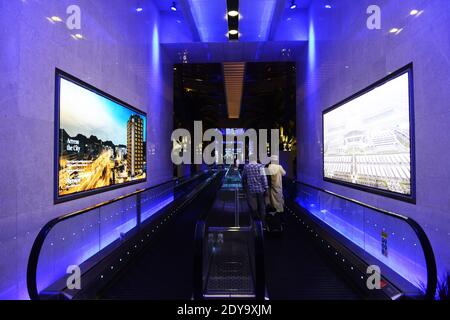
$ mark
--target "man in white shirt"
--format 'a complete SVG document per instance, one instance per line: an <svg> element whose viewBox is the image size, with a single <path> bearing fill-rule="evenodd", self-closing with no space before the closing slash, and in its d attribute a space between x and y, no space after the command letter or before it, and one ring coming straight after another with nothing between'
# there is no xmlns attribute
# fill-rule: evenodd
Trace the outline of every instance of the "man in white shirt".
<svg viewBox="0 0 450 320"><path fill-rule="evenodd" d="M286 173L282 166L278 164L278 156L273 155L271 158L272 163L268 166L267 171L269 176L267 177L270 179L269 196L270 202L272 206L276 209L277 213L280 213L282 218L283 222L285 221L284 212L284 202L282 182L282 178Z"/></svg>

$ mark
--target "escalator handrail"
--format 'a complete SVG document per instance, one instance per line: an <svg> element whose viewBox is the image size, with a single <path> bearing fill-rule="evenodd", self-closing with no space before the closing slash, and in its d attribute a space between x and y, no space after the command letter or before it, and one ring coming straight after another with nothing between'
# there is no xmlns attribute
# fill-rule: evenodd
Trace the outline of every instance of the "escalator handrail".
<svg viewBox="0 0 450 320"><path fill-rule="evenodd" d="M425 259L427 274L427 286L425 292L425 297L428 299L434 299L437 287L437 269L435 257L431 243L424 230L417 221L409 217L391 212L362 202L354 199L349 198L310 184L296 180L291 180L293 183L300 184L344 200L358 205L363 207L405 222L414 232L420 243Z"/></svg>
<svg viewBox="0 0 450 320"><path fill-rule="evenodd" d="M201 214L196 223L194 234L194 255L193 278L193 300L203 300L203 264L204 256L203 252L204 244L204 238L206 234L206 228L207 210ZM228 168L225 173L220 179L219 184L222 185L224 178L230 169Z"/></svg>
<svg viewBox="0 0 450 320"><path fill-rule="evenodd" d="M258 300L264 300L265 298L266 283L265 282L265 270L264 247L264 237L263 224L260 218L256 213L252 211L252 217L253 223L255 230L254 229L255 253L255 298Z"/></svg>
<svg viewBox="0 0 450 320"><path fill-rule="evenodd" d="M195 232L194 237L194 262L193 275L194 279L193 284L193 300L203 300L203 264L204 256L203 252L204 244L204 239L206 232L206 224L204 219L199 219L196 224Z"/></svg>
<svg viewBox="0 0 450 320"><path fill-rule="evenodd" d="M147 188L141 189L130 193L80 210L59 216L46 223L40 230L32 246L29 257L27 267L27 288L29 296L31 300L39 300L40 298L37 286L37 271L40 253L48 235L54 227L62 222L84 214L91 211L111 204L133 196L139 195L145 192L167 184L182 181L176 186L180 186L201 176L204 173L198 173L190 177L174 178Z"/></svg>

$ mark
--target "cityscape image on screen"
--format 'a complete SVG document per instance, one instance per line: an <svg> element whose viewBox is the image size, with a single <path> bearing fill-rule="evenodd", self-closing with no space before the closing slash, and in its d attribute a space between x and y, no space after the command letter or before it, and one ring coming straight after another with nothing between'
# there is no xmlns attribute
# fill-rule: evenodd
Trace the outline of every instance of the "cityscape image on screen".
<svg viewBox="0 0 450 320"><path fill-rule="evenodd" d="M59 83L59 131L58 164L58 198L79 193L147 179L146 178L146 115L119 103L63 77L58 77Z"/></svg>
<svg viewBox="0 0 450 320"><path fill-rule="evenodd" d="M410 121L410 79L408 71L367 92L324 113L323 117L324 143L324 179L330 179L405 195L410 196L412 192L411 177L411 144Z"/></svg>

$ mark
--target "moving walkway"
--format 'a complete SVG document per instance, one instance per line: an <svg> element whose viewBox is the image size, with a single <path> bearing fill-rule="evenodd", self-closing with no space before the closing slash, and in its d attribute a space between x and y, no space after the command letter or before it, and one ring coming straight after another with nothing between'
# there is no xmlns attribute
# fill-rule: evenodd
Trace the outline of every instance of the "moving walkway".
<svg viewBox="0 0 450 320"><path fill-rule="evenodd" d="M421 226L413 219L366 204L302 182L286 179L284 183L286 203L286 211L289 216L289 228L288 237L295 237L292 233L297 234L297 240L285 239L287 253L278 255L280 264L291 270L288 255L298 261L293 263L299 265L298 259L302 259L296 277L297 281L286 282L292 287L296 283L301 287L292 289L291 298L306 299L316 298L321 299L346 299L346 293L341 290L346 286L333 282L337 275L352 289L358 299L433 299L436 291L437 277L435 258L430 242ZM322 261L330 262L322 274L317 274L318 264L315 257L319 253ZM275 284L273 288L277 297L285 298L286 288L280 288ZM269 267L268 273L269 277L278 273ZM275 276L273 283L278 283L282 281ZM373 286L379 277L379 286Z"/></svg>
<svg viewBox="0 0 450 320"><path fill-rule="evenodd" d="M185 210L193 205L201 209L200 202L207 202L214 198L213 190L223 174L209 171L200 173L193 176L176 179L111 200L83 210L61 216L48 222L40 231L33 245L28 262L27 275L27 285L30 298L34 300L43 299L84 299L109 298L108 293L103 291L117 281L118 277L127 276L123 272L142 256L151 244L157 243L158 237L170 230L185 214ZM70 276L68 267L79 268L81 279L81 288L74 288L68 281ZM185 252L182 246L192 239L192 231L185 240L176 235L171 235L179 244L178 252ZM137 289L127 295L127 291L123 289L124 298L137 298L144 292L139 290L139 281L135 284ZM159 257L155 256L151 264L166 264ZM167 245L163 243L161 248Z"/></svg>
<svg viewBox="0 0 450 320"><path fill-rule="evenodd" d="M226 171L203 172L191 177L173 180L73 213L56 218L43 227L36 239L29 258L27 280L30 299L186 299L369 299L433 298L437 281L435 260L431 246L422 228L413 220L304 183L290 180L284 180L287 222L283 237L274 237L263 233L261 220L249 210L238 170L231 168ZM68 266L79 266L81 274L81 289L73 288L73 283L68 283ZM380 289L372 290L367 285L373 273L368 273L370 265L379 267Z"/></svg>

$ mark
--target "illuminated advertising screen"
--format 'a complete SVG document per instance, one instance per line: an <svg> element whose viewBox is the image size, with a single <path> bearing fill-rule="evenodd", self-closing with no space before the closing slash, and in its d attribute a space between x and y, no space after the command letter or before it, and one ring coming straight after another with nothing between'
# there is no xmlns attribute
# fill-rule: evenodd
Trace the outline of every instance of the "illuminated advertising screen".
<svg viewBox="0 0 450 320"><path fill-rule="evenodd" d="M146 114L111 96L57 69L56 78L56 134L57 138L56 155L56 180L55 201L62 201L133 183L146 181Z"/></svg>
<svg viewBox="0 0 450 320"><path fill-rule="evenodd" d="M412 116L413 105L412 82L412 66L407 66L375 84L327 110L323 114L324 162L324 179L333 182L337 182L390 196L412 200L414 196L414 156Z"/></svg>

